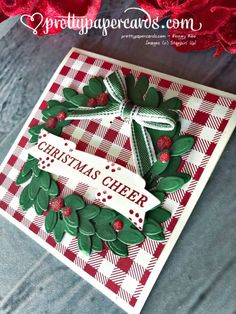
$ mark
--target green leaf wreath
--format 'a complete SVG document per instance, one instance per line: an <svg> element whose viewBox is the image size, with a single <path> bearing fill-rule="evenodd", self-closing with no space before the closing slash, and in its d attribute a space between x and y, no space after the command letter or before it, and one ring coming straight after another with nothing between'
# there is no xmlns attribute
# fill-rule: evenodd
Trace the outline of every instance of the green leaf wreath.
<svg viewBox="0 0 236 314"><path fill-rule="evenodd" d="M73 194L68 195L63 199L60 195L58 184L48 172L39 169L37 159L30 155L27 161L23 167L16 181L17 185L25 184L20 196L20 206L25 211L33 207L38 215L45 215L45 228L48 233L53 233L55 241L62 242L65 232L77 238L79 250L88 256L94 251L101 252L105 245L115 254L122 257L128 256L128 246L136 245L142 242L147 238L158 241L163 241L165 237L162 224L170 218L172 214L160 205L147 212L145 219L143 230L139 230L126 218L112 209L106 208L101 208L94 204L86 204L81 196ZM190 175L178 171L181 161L181 156L190 150L194 143L194 137L180 135L181 126L179 121L173 131L163 131L149 130L157 155L157 161L145 176L146 188L152 193L163 203L167 193L177 191L191 179ZM32 127L29 131L31 135L30 143L37 143L40 132L43 129L59 137L64 127L71 123L64 119L78 107L87 107L106 106L115 100L107 93L102 77L89 79L89 84L83 88L83 95L68 87L63 90L65 101L61 102L54 100L48 101L48 107L42 111L43 123ZM126 77L129 98L133 103L144 106L176 111L181 109L181 101L175 97L163 102L162 94L153 87L149 87L149 82L146 77L142 77L136 81L133 75L129 73Z"/></svg>

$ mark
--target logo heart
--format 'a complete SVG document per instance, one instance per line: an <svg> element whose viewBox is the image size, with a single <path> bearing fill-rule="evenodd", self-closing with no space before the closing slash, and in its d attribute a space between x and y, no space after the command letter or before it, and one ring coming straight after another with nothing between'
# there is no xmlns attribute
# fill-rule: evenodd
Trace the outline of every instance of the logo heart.
<svg viewBox="0 0 236 314"><path fill-rule="evenodd" d="M37 29L41 26L44 20L44 18L42 14L38 12L35 13L31 15L27 14L22 15L20 19L21 23L29 29L31 29L32 30L34 35L37 35L38 33ZM36 22L34 21L38 20L38 23L37 23L35 28L32 27L27 24L24 19L27 19L25 18L29 18L31 22Z"/></svg>

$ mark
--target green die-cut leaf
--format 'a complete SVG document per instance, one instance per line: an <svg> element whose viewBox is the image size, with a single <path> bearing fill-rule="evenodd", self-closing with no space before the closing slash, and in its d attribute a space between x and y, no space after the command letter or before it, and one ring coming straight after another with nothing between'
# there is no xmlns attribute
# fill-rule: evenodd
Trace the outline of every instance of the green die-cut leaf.
<svg viewBox="0 0 236 314"><path fill-rule="evenodd" d="M68 112L69 111L73 110L78 107L72 104L72 103L68 101L65 101L60 104L67 108Z"/></svg>
<svg viewBox="0 0 236 314"><path fill-rule="evenodd" d="M99 76L98 78L97 76L97 80L99 80L102 86L102 92L105 92L106 90L106 86L105 86L103 77Z"/></svg>
<svg viewBox="0 0 236 314"><path fill-rule="evenodd" d="M89 87L91 91L92 91L94 95L98 95L102 93L103 91L103 87L101 83L98 79L92 78L89 81Z"/></svg>
<svg viewBox="0 0 236 314"><path fill-rule="evenodd" d="M58 125L57 123L58 128L63 128L68 125L72 123L71 122L70 120L61 120L63 121L58 121Z"/></svg>
<svg viewBox="0 0 236 314"><path fill-rule="evenodd" d="M20 185L26 182L30 179L32 175L32 171L30 171L27 175L23 176L22 173L19 174L16 180L16 185Z"/></svg>
<svg viewBox="0 0 236 314"><path fill-rule="evenodd" d="M58 136L61 134L62 130L63 129L59 126L59 122L57 126L58 127L53 128L49 128L45 127L44 129L50 133Z"/></svg>
<svg viewBox="0 0 236 314"><path fill-rule="evenodd" d="M157 90L153 87L150 87L147 92L144 102L144 106L146 107L153 108L157 108L159 106L160 100L159 94Z"/></svg>
<svg viewBox="0 0 236 314"><path fill-rule="evenodd" d="M53 230L57 222L58 218L58 213L55 212L51 210L49 210L45 219L45 228L47 232L47 233L51 233Z"/></svg>
<svg viewBox="0 0 236 314"><path fill-rule="evenodd" d="M164 135L171 137L171 138L175 136L176 134L179 135L180 127L181 129L181 125L178 121L175 127L172 131L166 131L160 130L148 129L149 134L150 134L155 147L156 147L156 143L159 137L163 136Z"/></svg>
<svg viewBox="0 0 236 314"><path fill-rule="evenodd" d="M85 86L84 85L83 90L84 96L85 94L88 98L92 98L96 96L90 89L89 86Z"/></svg>
<svg viewBox="0 0 236 314"><path fill-rule="evenodd" d="M33 178L30 184L29 185L29 198L32 200L34 200L36 197L39 191L40 187L40 182L38 178L37 177L33 177Z"/></svg>
<svg viewBox="0 0 236 314"><path fill-rule="evenodd" d="M193 147L194 143L194 137L190 136L181 136L177 138L173 144L170 151L173 156L178 156L182 155L187 152Z"/></svg>
<svg viewBox="0 0 236 314"><path fill-rule="evenodd" d="M63 91L64 98L68 101L70 101L70 99L78 94L77 91L73 90L75 89L69 88L64 88Z"/></svg>
<svg viewBox="0 0 236 314"><path fill-rule="evenodd" d="M26 204L32 201L30 200L29 195L29 185L28 185L25 187L24 188L21 193L19 201L20 206L22 207Z"/></svg>
<svg viewBox="0 0 236 314"><path fill-rule="evenodd" d="M65 232L65 224L63 220L59 219L58 219L53 231L54 231L54 235L55 239L59 244L61 242L64 236Z"/></svg>
<svg viewBox="0 0 236 314"><path fill-rule="evenodd" d="M48 109L50 108L46 109L42 111L43 119L44 121L48 119L50 117L51 117L50 109Z"/></svg>
<svg viewBox="0 0 236 314"><path fill-rule="evenodd" d="M165 193L159 191L156 191L152 192L153 195L159 199L161 203L163 203L165 199L166 196Z"/></svg>
<svg viewBox="0 0 236 314"><path fill-rule="evenodd" d="M159 191L163 191L168 193L169 192L174 192L180 189L185 183L183 178L175 176L171 176L163 178L159 181L159 182L157 186L157 190Z"/></svg>
<svg viewBox="0 0 236 314"><path fill-rule="evenodd" d="M41 187L46 191L48 191L50 186L51 180L51 178L48 172L42 171L39 176L38 179L39 177Z"/></svg>
<svg viewBox="0 0 236 314"><path fill-rule="evenodd" d="M127 257L128 255L128 249L127 245L123 243L118 240L117 240L110 242L106 242L107 245L111 250L114 254L122 257Z"/></svg>
<svg viewBox="0 0 236 314"><path fill-rule="evenodd" d="M107 208L101 208L100 214L94 219L94 222L97 224L105 224L110 222L116 218L117 214L114 210L111 210Z"/></svg>
<svg viewBox="0 0 236 314"><path fill-rule="evenodd" d="M103 250L103 243L101 239L96 235L92 235L91 239L92 241L92 250L96 251L97 252L102 252Z"/></svg>
<svg viewBox="0 0 236 314"><path fill-rule="evenodd" d="M142 232L141 232L136 229L134 229L130 228L129 230L125 229L122 229L118 234L118 239L123 243L129 245L135 245L140 243L144 241L145 237Z"/></svg>
<svg viewBox="0 0 236 314"><path fill-rule="evenodd" d="M34 207L36 214L40 216L41 215L42 215L44 211L40 208L37 202L37 198L34 202Z"/></svg>
<svg viewBox="0 0 236 314"><path fill-rule="evenodd" d="M160 174L168 167L169 161L167 162L161 162L159 159L161 153L159 153L157 157L157 160L153 165L150 170L151 173L155 176L159 175Z"/></svg>
<svg viewBox="0 0 236 314"><path fill-rule="evenodd" d="M158 234L162 232L163 232L163 228L162 227L156 220L149 218L148 217L145 221L144 227L143 228L143 232L147 235L151 235Z"/></svg>
<svg viewBox="0 0 236 314"><path fill-rule="evenodd" d="M63 218L66 224L71 225L69 226L76 228L74 227L78 227L79 223L79 221L77 213L75 210L73 210L70 216L66 217L63 216Z"/></svg>
<svg viewBox="0 0 236 314"><path fill-rule="evenodd" d="M24 166L21 172L22 176L26 176L32 169L33 166L35 162L34 160L29 160L31 161L27 161Z"/></svg>
<svg viewBox="0 0 236 314"><path fill-rule="evenodd" d="M149 81L147 77L143 76L137 81L135 88L137 90L141 93L142 97L147 91L149 86Z"/></svg>
<svg viewBox="0 0 236 314"><path fill-rule="evenodd" d="M34 126L29 129L29 133L32 135L39 135L44 126L45 125L38 125Z"/></svg>
<svg viewBox="0 0 236 314"><path fill-rule="evenodd" d="M130 91L132 91L134 89L135 85L135 79L132 73L130 73L125 77L128 93L129 99L131 98L130 95Z"/></svg>
<svg viewBox="0 0 236 314"><path fill-rule="evenodd" d="M81 252L84 254L89 256L91 254L92 244L90 236L87 236L80 233L81 234L78 234L79 237L78 242L78 246Z"/></svg>
<svg viewBox="0 0 236 314"><path fill-rule="evenodd" d="M56 116L61 112L66 112L67 114L67 108L61 105L61 104L58 106L56 106L49 109L50 115L51 116Z"/></svg>
<svg viewBox="0 0 236 314"><path fill-rule="evenodd" d="M74 105L78 107L87 107L87 105L89 98L85 95L79 94L75 96L70 99L70 102Z"/></svg>
<svg viewBox="0 0 236 314"><path fill-rule="evenodd" d="M147 213L147 218L150 218L160 223L162 223L166 221L171 217L171 213L163 208L159 207L157 208L156 208L152 210Z"/></svg>
<svg viewBox="0 0 236 314"><path fill-rule="evenodd" d="M88 220L82 217L80 217L80 224L79 229L82 234L90 236L95 234L95 229L92 223Z"/></svg>
<svg viewBox="0 0 236 314"><path fill-rule="evenodd" d="M48 193L50 196L54 196L54 197L58 195L59 193L59 189L57 184L52 178L51 180L51 184L49 188Z"/></svg>
<svg viewBox="0 0 236 314"><path fill-rule="evenodd" d="M191 180L191 176L189 174L185 173L179 173L176 175L184 179L185 184L189 182Z"/></svg>
<svg viewBox="0 0 236 314"><path fill-rule="evenodd" d="M164 241L165 239L165 237L164 233L161 233L153 235L148 235L148 239L149 238L156 241Z"/></svg>
<svg viewBox="0 0 236 314"><path fill-rule="evenodd" d="M129 95L130 93L130 98L134 104L136 104L141 105L143 102L143 96L139 90L133 89L134 90L130 90Z"/></svg>
<svg viewBox="0 0 236 314"><path fill-rule="evenodd" d="M49 203L49 197L46 191L42 189L41 188L37 196L36 200L37 204L43 211L46 210L47 210Z"/></svg>
<svg viewBox="0 0 236 314"><path fill-rule="evenodd" d="M181 108L182 102L179 98L175 97L172 98L165 101L161 104L160 108L163 108L171 110L180 110Z"/></svg>
<svg viewBox="0 0 236 314"><path fill-rule="evenodd" d="M107 224L102 225L98 224L100 225L96 225L96 233L99 238L105 241L112 241L116 240L117 236L115 231L114 230L111 225Z"/></svg>
<svg viewBox="0 0 236 314"><path fill-rule="evenodd" d="M65 224L65 231L72 236L77 236L78 230L78 228L77 227L73 227L67 224Z"/></svg>
<svg viewBox="0 0 236 314"><path fill-rule="evenodd" d="M41 171L38 166L38 162L38 161L34 163L36 164L34 164L32 169L35 176L38 177L41 172Z"/></svg>
<svg viewBox="0 0 236 314"><path fill-rule="evenodd" d="M25 202L25 203L21 205L23 211L27 211L29 209L33 206L33 201L29 199L29 200Z"/></svg>
<svg viewBox="0 0 236 314"><path fill-rule="evenodd" d="M55 100L49 100L48 103L48 105L50 109L57 106L60 106L61 104L59 101Z"/></svg>
<svg viewBox="0 0 236 314"><path fill-rule="evenodd" d="M92 219L94 218L99 214L100 210L100 208L98 206L94 205L88 205L84 207L80 212L80 216L84 216L82 217L88 219Z"/></svg>
<svg viewBox="0 0 236 314"><path fill-rule="evenodd" d="M181 159L178 155L178 157L171 157L171 159L168 165L168 166L164 172L162 172L161 176L165 177L169 176L176 175L176 173L181 163Z"/></svg>
<svg viewBox="0 0 236 314"><path fill-rule="evenodd" d="M84 200L79 196L77 195L69 195L67 196L66 196L64 200L65 204L65 206L68 206L73 208L77 210L79 210L83 208L84 208L85 204Z"/></svg>

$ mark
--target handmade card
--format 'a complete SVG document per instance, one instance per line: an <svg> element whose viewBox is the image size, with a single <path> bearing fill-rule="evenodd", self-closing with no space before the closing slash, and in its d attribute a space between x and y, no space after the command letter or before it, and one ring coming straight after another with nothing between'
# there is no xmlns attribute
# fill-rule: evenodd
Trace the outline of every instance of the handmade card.
<svg viewBox="0 0 236 314"><path fill-rule="evenodd" d="M3 163L0 170L0 213L69 267L129 313L139 313L191 213L236 125L236 96L153 71L78 49L73 48L64 59L42 95Z"/></svg>

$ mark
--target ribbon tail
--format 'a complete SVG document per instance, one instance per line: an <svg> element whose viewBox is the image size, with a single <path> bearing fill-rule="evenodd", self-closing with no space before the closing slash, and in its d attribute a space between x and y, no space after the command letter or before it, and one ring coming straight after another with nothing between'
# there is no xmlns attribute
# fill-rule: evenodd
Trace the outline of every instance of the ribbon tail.
<svg viewBox="0 0 236 314"><path fill-rule="evenodd" d="M119 116L119 106L117 105L112 104L107 106L94 108L79 108L71 113L67 116L66 120L71 120L71 119L75 120L79 120L93 118L95 119L102 118L105 116L110 116L108 117L114 116L112 117Z"/></svg>
<svg viewBox="0 0 236 314"><path fill-rule="evenodd" d="M133 155L133 157L137 172L138 172L143 178L148 171L149 171L152 166L157 160L155 152L151 138L148 132L144 126L140 125L136 122L132 120L131 127L131 143Z"/></svg>

